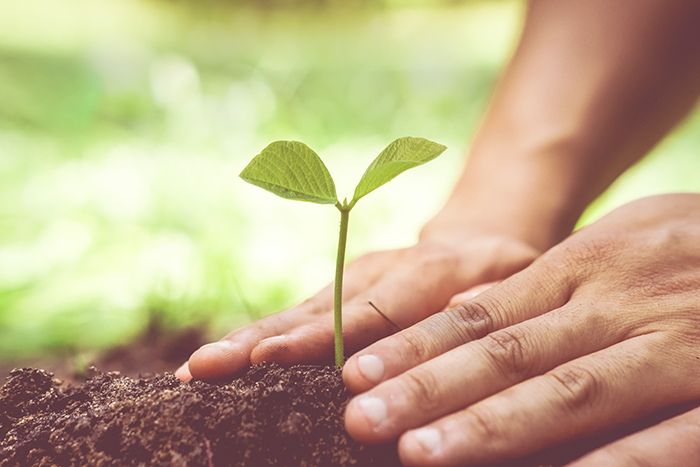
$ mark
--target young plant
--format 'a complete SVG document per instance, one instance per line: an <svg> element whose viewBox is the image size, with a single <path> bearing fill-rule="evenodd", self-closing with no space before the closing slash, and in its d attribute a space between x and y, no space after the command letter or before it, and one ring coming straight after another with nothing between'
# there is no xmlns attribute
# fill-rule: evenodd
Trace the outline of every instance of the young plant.
<svg viewBox="0 0 700 467"><path fill-rule="evenodd" d="M406 170L425 163L439 156L447 147L422 138L404 137L396 140L386 147L368 167L356 187L352 200L348 203L346 197L341 204L337 197L334 182L327 168L318 155L305 144L294 141L277 141L270 144L245 167L240 176L243 180L273 193L283 198L323 204L334 204L340 212L340 230L335 274L334 295L335 364L340 367L344 362L344 352L342 330L342 290L344 263L348 228L349 213L360 199Z"/></svg>

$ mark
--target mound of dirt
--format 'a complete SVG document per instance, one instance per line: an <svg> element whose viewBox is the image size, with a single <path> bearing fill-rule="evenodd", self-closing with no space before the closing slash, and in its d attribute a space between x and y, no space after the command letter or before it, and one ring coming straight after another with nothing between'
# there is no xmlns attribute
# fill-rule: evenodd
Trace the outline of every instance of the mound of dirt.
<svg viewBox="0 0 700 467"><path fill-rule="evenodd" d="M26 368L13 370L0 392L0 466L202 466L206 467L243 466L324 466L400 466L395 445L365 446L355 442L345 433L342 415L351 395L345 388L337 368L299 365L287 368L271 363L262 363L251 368L245 376L226 384L210 384L197 381L182 384L173 374L148 379L133 379L114 372L96 374L81 386L64 387L47 371Z"/></svg>
<svg viewBox="0 0 700 467"><path fill-rule="evenodd" d="M400 467L395 443L381 446L365 446L354 441L345 431L342 415L351 395L343 385L340 371L337 367L300 365L285 368L273 363L262 363L250 368L245 376L227 383L211 384L198 381L182 383L173 375L133 379L117 372L101 373L97 371L81 386L64 385L48 371L28 368L13 370L0 390L0 467L52 466L99 467L135 466L274 467L372 467ZM560 467L599 446L698 406L700 401L663 410L607 433L562 444L524 458L502 463L498 467Z"/></svg>

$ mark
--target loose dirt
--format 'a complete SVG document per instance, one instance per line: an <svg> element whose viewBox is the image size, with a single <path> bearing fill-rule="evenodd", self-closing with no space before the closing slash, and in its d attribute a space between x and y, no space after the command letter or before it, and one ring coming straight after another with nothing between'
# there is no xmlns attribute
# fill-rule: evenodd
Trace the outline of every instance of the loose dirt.
<svg viewBox="0 0 700 467"><path fill-rule="evenodd" d="M62 387L47 371L32 369L14 369L0 392L0 466L202 466L206 467L243 466L400 466L394 445L364 446L352 440L344 430L342 414L351 394L343 386L339 370L333 367L299 366L284 368L272 363L262 363L251 368L246 375L227 384L182 383L171 374L150 379L134 379L115 373L98 373L81 386Z"/></svg>

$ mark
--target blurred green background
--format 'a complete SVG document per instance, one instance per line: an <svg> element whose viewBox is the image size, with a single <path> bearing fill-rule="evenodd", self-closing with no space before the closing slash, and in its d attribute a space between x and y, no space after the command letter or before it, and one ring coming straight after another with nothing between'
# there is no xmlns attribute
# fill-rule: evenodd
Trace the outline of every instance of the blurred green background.
<svg viewBox="0 0 700 467"><path fill-rule="evenodd" d="M350 224L349 257L374 249L405 246L416 240L418 229L445 200L463 162L463 156L498 73L515 45L525 9L524 1L225 1L69 0L0 0L0 359L16 359L56 351L75 352L112 346L134 337L155 318L172 328L206 324L212 338L305 298L332 279L338 221L335 208L283 201L236 178L242 167L269 142L280 139L303 140L323 157L338 184L339 197L348 196L368 163L396 136L423 136L450 147L437 161L402 176L358 205ZM647 194L677 190L700 190L700 117L697 113L646 159L631 170L584 215L583 224L627 201Z"/></svg>

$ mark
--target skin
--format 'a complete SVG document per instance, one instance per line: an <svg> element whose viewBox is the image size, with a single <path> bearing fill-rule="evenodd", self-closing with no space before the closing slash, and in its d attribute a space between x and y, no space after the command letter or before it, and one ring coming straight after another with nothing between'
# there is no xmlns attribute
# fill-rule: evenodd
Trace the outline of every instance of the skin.
<svg viewBox="0 0 700 467"><path fill-rule="evenodd" d="M565 467L596 467L612 465L620 467L655 466L669 465L683 467L688 467L697 464L697 460L700 456L700 409L696 408L683 414L641 431L631 436L625 437L593 452L570 464Z"/></svg>
<svg viewBox="0 0 700 467"><path fill-rule="evenodd" d="M372 345L347 360L343 378L352 391L365 393L351 401L346 412L346 427L354 439L369 443L380 443L399 438L399 454L405 466L454 466L477 465L517 458L576 437L591 435L667 406L700 399L700 349L700 295L700 194L676 194L647 198L622 207L553 248L524 270L459 306L433 316L400 333ZM381 361L382 372L375 371ZM664 463L648 465L685 465Z"/></svg>
<svg viewBox="0 0 700 467"><path fill-rule="evenodd" d="M456 245L426 240L410 248L367 254L351 263L346 269L344 286L343 329L346 352L354 352L397 330L369 305L370 301L401 328L405 328L445 308L452 296L471 285L505 277L523 268L537 256L537 252L527 245L502 237L475 232L465 245ZM175 373L184 381L193 377L205 380L221 379L260 361L275 361L283 364L331 362L334 342L333 323L333 289L331 284L314 297L289 310L265 318L245 328L233 332L219 342L203 346L191 356L189 361ZM411 290L414 294L406 295L405 290Z"/></svg>
<svg viewBox="0 0 700 467"><path fill-rule="evenodd" d="M657 408L699 398L697 353L700 273L700 216L698 195L668 195L632 203L568 238L583 209L633 163L650 150L693 107L700 90L700 3L693 0L532 0L519 46L497 85L459 182L444 208L422 230L417 245L406 249L373 253L358 258L346 268L344 290L344 332L347 352L361 351L347 361L343 374L347 385L360 395L347 407L346 426L352 437L377 444L399 438L399 452L404 465L474 465L517 457L558 442L598 432ZM329 361L333 352L332 285L304 303L229 334L219 342L201 347L177 373L182 379L221 379L262 360L290 363ZM574 466L685 465L679 432L698 421L697 408L653 428L654 443L647 430L622 439L594 453ZM404 331L398 332L368 305L370 300ZM624 452L635 447L643 450L645 465ZM467 303L444 312L447 306L471 298ZM422 446L439 445L432 453Z"/></svg>

